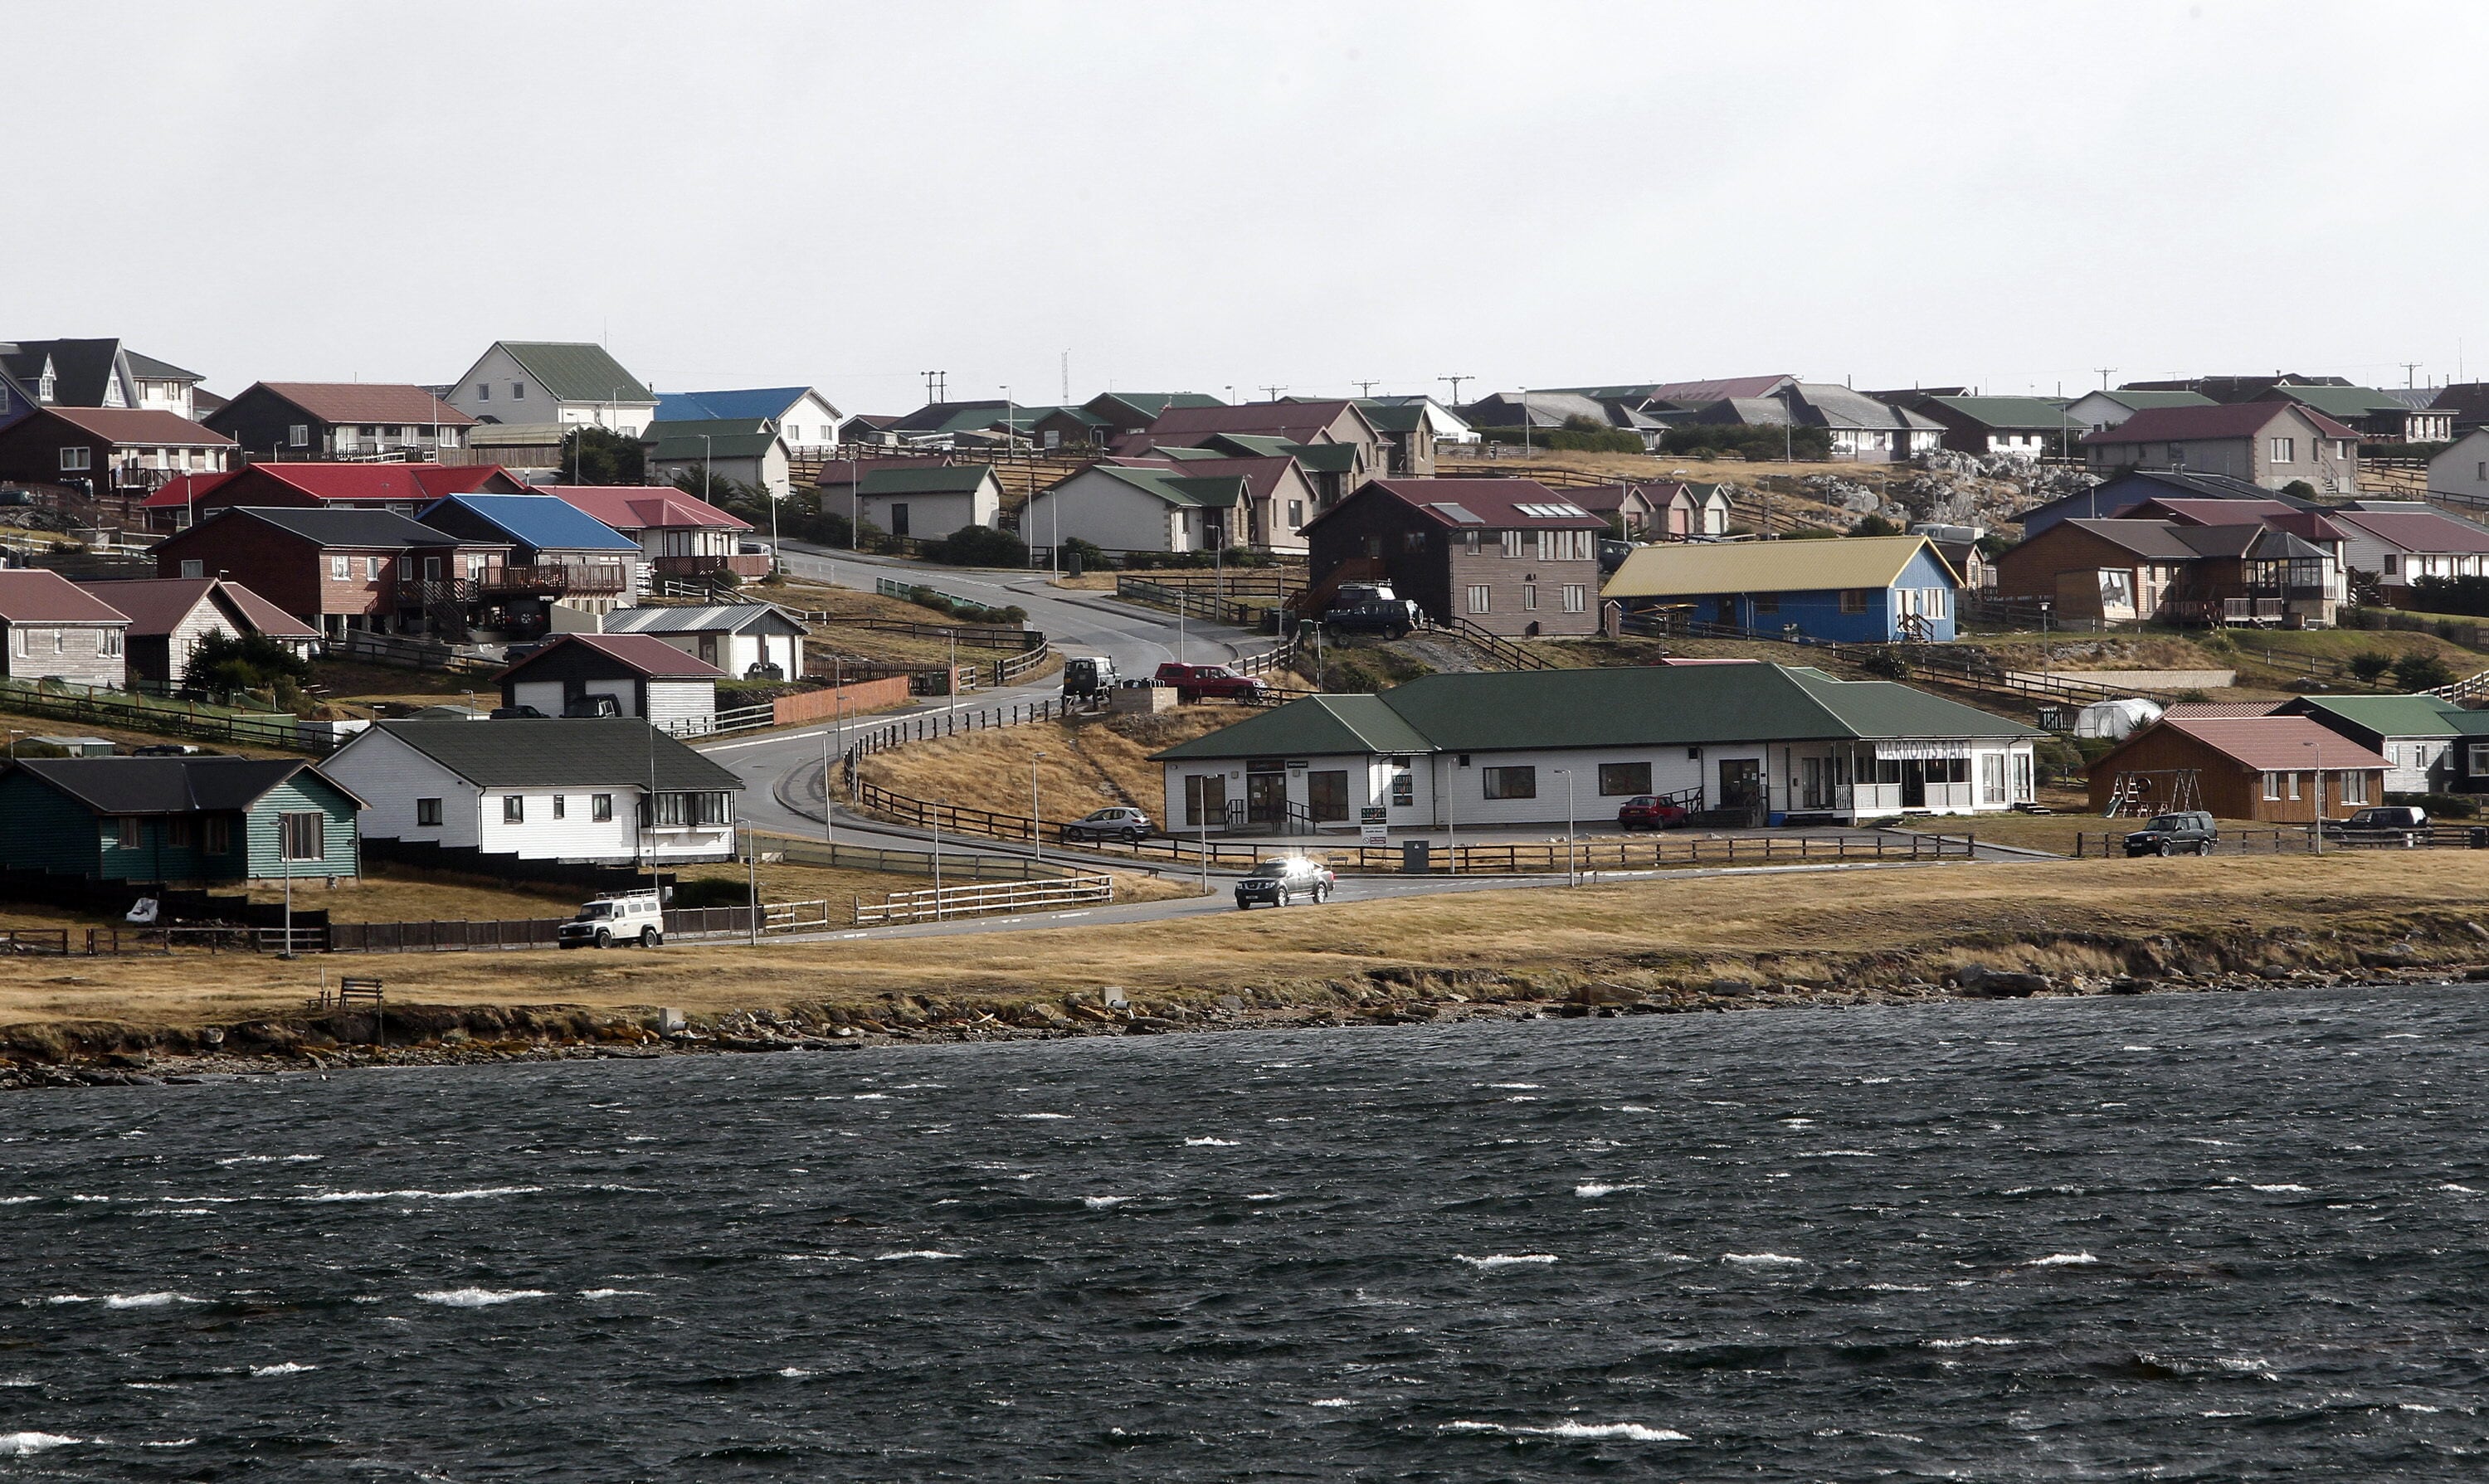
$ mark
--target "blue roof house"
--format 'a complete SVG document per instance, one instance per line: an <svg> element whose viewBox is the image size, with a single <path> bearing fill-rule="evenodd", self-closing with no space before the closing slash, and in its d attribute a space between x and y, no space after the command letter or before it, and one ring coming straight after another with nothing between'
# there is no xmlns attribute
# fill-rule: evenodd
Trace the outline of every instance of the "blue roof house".
<svg viewBox="0 0 2489 1484"><path fill-rule="evenodd" d="M512 548L505 566L497 572L425 574L426 580L490 584L495 591L456 592L454 598L471 604L507 601L517 605L510 614L522 629L535 629L546 616L542 610L556 605L600 614L635 604L640 588L641 544L556 496L466 494L446 497L420 510L415 520L426 527L471 540L509 543ZM487 620L487 628L513 627Z"/></svg>
<svg viewBox="0 0 2489 1484"><path fill-rule="evenodd" d="M1797 637L1840 642L1951 642L1956 636L1955 591L1960 579L1926 536L1903 535L1731 543L1678 543L1636 548L1604 586L1602 596L1630 612L1675 610L1698 621L1776 637Z"/></svg>
<svg viewBox="0 0 2489 1484"><path fill-rule="evenodd" d="M845 416L815 389L805 386L677 392L662 394L652 422L766 421L790 449L826 447L839 442L838 431Z"/></svg>

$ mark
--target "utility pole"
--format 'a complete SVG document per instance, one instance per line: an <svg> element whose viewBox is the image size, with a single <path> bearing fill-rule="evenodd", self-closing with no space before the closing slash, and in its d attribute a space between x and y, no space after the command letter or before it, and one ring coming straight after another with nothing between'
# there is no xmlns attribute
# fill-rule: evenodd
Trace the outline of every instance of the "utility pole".
<svg viewBox="0 0 2489 1484"><path fill-rule="evenodd" d="M1352 379L1355 385L1359 385L1360 398L1370 398L1372 385L1379 384L1376 380L1361 380Z"/></svg>
<svg viewBox="0 0 2489 1484"><path fill-rule="evenodd" d="M1458 406L1460 399L1460 383L1477 378L1468 375L1453 375L1451 376L1440 376L1436 380L1450 383L1450 395L1452 404Z"/></svg>
<svg viewBox="0 0 2489 1484"><path fill-rule="evenodd" d="M2094 368L2102 378L2102 390L2109 390L2108 382L2116 368L2112 367Z"/></svg>
<svg viewBox="0 0 2489 1484"><path fill-rule="evenodd" d="M1282 385L1272 385L1263 386L1267 394L1266 400L1276 401L1278 393L1288 388Z"/></svg>
<svg viewBox="0 0 2489 1484"><path fill-rule="evenodd" d="M1069 386L1069 353L1066 349L1060 356L1060 399L1064 405L1070 405Z"/></svg>
<svg viewBox="0 0 2489 1484"><path fill-rule="evenodd" d="M2406 385L2408 390L2415 387L2415 374L2418 363L2413 362L2401 363L2406 372Z"/></svg>

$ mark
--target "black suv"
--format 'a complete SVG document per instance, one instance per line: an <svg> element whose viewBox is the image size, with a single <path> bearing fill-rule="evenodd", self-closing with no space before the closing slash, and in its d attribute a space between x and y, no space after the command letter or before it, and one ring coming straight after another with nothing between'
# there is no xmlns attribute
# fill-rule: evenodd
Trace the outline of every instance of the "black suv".
<svg viewBox="0 0 2489 1484"><path fill-rule="evenodd" d="M1405 600L1370 598L1360 602L1330 609L1322 615L1321 624L1333 633L1377 633L1395 640L1406 637L1415 624L1414 606Z"/></svg>
<svg viewBox="0 0 2489 1484"><path fill-rule="evenodd" d="M2128 834L2124 839L2125 853L2129 858L2153 854L2168 856L2184 853L2206 855L2212 852L2219 837L2213 814L2203 812L2181 812L2155 816L2141 829Z"/></svg>
<svg viewBox="0 0 2489 1484"><path fill-rule="evenodd" d="M1328 868L1305 858L1292 857L1262 862L1236 884L1235 895L1239 910L1247 909L1255 901L1267 901L1275 906L1286 906L1291 899L1299 898L1318 903L1328 900L1334 887L1334 875Z"/></svg>

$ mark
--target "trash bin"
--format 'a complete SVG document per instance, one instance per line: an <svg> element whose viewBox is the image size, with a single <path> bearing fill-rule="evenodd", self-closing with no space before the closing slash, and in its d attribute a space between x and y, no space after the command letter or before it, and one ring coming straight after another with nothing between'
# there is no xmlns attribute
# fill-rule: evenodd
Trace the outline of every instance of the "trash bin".
<svg viewBox="0 0 2489 1484"><path fill-rule="evenodd" d="M2489 827L2475 826L2466 830L2467 847L2473 849L2489 849Z"/></svg>
<svg viewBox="0 0 2489 1484"><path fill-rule="evenodd" d="M1402 872L1408 874L1426 874L1431 872L1431 842L1422 839L1403 841L1402 848L1403 858ZM2489 835L2489 831L2476 831L2477 834Z"/></svg>

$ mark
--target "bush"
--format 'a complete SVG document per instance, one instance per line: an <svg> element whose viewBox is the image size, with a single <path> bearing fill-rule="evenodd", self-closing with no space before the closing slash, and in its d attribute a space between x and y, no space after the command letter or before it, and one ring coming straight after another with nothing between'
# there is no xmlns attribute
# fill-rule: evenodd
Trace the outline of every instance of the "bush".
<svg viewBox="0 0 2489 1484"><path fill-rule="evenodd" d="M1028 567L1030 560L1029 547L1016 535L991 528L971 525L956 530L930 546L926 554L930 559L948 565L994 567Z"/></svg>
<svg viewBox="0 0 2489 1484"><path fill-rule="evenodd" d="M2365 683L2376 684L2395 663L2394 655L2387 652L2370 650L2355 654L2346 662L2347 667L2356 677Z"/></svg>
<svg viewBox="0 0 2489 1484"><path fill-rule="evenodd" d="M2303 499L2313 499L2318 493L2313 485L2304 480L2293 480L2284 485L2280 493Z"/></svg>
<svg viewBox="0 0 2489 1484"><path fill-rule="evenodd" d="M1068 569L1075 556L1083 571L1112 570L1117 563L1102 548L1080 538L1074 537L1064 541L1057 556L1057 564Z"/></svg>
<svg viewBox="0 0 2489 1484"><path fill-rule="evenodd" d="M599 426L584 425L565 434L561 447L562 477L566 483L581 485L638 485L645 478L644 450L637 439Z"/></svg>
<svg viewBox="0 0 2489 1484"><path fill-rule="evenodd" d="M2421 807L2433 816L2458 818L2472 818L2479 815L2480 800L2470 796L2436 793L2411 793L2389 792L2385 795L2385 802L2389 805Z"/></svg>
<svg viewBox="0 0 2489 1484"><path fill-rule="evenodd" d="M1869 654L1861 663L1861 668L1870 673L1889 680L1906 680L1911 672L1908 664L1900 654L1888 649L1880 649Z"/></svg>
<svg viewBox="0 0 2489 1484"><path fill-rule="evenodd" d="M2455 677L2451 669L2435 654L2415 652L2404 655L2392 663L2391 670L2395 682L2407 691L2416 692L2434 689L2451 683Z"/></svg>
<svg viewBox="0 0 2489 1484"><path fill-rule="evenodd" d="M1904 533L1902 526L1879 515L1870 514L1861 518L1849 530L1850 536L1867 537L1891 536Z"/></svg>
<svg viewBox="0 0 2489 1484"><path fill-rule="evenodd" d="M265 635L254 634L239 638L217 631L203 638L194 648L186 675L185 694L198 697L241 691L263 690L272 692L278 705L290 708L300 703L300 688L311 680L310 663Z"/></svg>
<svg viewBox="0 0 2489 1484"><path fill-rule="evenodd" d="M929 586L918 585L910 589L908 601L965 622L984 624L1006 625L1024 623L1027 615L1025 610L1016 605L1002 608L995 608L950 596Z"/></svg>
<svg viewBox="0 0 2489 1484"><path fill-rule="evenodd" d="M2489 616L2489 577L2463 576L2459 577L2421 577L2411 584L2413 593L2412 606L2418 611L2476 616Z"/></svg>
<svg viewBox="0 0 2489 1484"><path fill-rule="evenodd" d="M712 907L747 905L750 899L748 883L741 881L713 878L679 881L674 888L671 906L686 910Z"/></svg>

